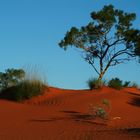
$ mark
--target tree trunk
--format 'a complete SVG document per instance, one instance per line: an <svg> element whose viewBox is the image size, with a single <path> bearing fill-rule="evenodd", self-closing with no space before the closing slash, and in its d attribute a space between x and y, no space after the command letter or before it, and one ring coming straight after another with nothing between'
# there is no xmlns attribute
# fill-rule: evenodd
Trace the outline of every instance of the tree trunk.
<svg viewBox="0 0 140 140"><path fill-rule="evenodd" d="M104 74L103 69L103 57L101 57L100 60L100 72L98 80L98 84L100 88L102 85L102 79Z"/></svg>
<svg viewBox="0 0 140 140"><path fill-rule="evenodd" d="M110 65L110 64L112 61L112 59L111 59L106 66L104 70L103 67L102 59L100 62L100 72L99 76L98 81L99 86L101 87L103 83L102 84L102 79L104 75L108 69Z"/></svg>
<svg viewBox="0 0 140 140"><path fill-rule="evenodd" d="M102 80L104 73L100 73L98 80L98 83L99 87L102 87Z"/></svg>

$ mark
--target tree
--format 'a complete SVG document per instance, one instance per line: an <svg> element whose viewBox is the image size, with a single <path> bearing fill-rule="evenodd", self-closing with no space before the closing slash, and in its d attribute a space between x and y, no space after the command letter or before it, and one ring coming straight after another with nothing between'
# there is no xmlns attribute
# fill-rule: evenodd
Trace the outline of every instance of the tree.
<svg viewBox="0 0 140 140"><path fill-rule="evenodd" d="M138 54L140 57L140 30L136 29L132 27L132 23L135 19L136 17L135 13L127 13L121 10L115 9L113 5L107 5L109 6L104 6L100 11L91 13L91 17L93 21L89 23L85 26L83 26L80 28L72 27L66 34L64 38L59 44L60 47L66 50L68 46L73 46L81 50L83 58L92 66L97 73L99 77L98 80L101 81L104 75L108 69L109 67L118 65L119 64L124 63L127 61L133 60ZM98 64L94 62L97 60Z"/></svg>
<svg viewBox="0 0 140 140"><path fill-rule="evenodd" d="M0 90L6 89L7 88L18 84L22 79L23 77L24 79L25 74L24 70L20 69L8 69L3 73L4 72L0 72Z"/></svg>

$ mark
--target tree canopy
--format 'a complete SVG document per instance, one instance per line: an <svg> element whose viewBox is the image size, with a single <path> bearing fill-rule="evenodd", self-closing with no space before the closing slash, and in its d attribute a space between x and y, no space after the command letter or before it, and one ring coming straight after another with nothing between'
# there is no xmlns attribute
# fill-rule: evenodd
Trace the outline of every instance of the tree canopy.
<svg viewBox="0 0 140 140"><path fill-rule="evenodd" d="M5 72L0 72L0 90L6 89L7 88L18 84L22 79L22 77L23 79L25 75L25 71L21 69L12 69L14 68L5 70Z"/></svg>
<svg viewBox="0 0 140 140"><path fill-rule="evenodd" d="M77 48L81 50L84 59L92 66L99 76L100 81L109 67L118 65L119 64L132 60L138 56L140 56L140 30L133 27L133 22L136 18L136 14L134 13L128 13L121 10L115 9L113 5L106 5L108 6L104 6L101 10L96 12L94 10L91 14L92 21L85 26L80 27L82 28L72 27L66 34L64 38L60 41L59 46L64 49L66 50L68 46L72 46ZM97 60L98 64L99 65L96 65L95 60Z"/></svg>

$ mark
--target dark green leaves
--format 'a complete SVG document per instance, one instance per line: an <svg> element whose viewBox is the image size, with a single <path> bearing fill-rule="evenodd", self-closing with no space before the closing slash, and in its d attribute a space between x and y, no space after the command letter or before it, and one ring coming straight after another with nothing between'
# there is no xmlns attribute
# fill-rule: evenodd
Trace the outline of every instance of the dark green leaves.
<svg viewBox="0 0 140 140"><path fill-rule="evenodd" d="M70 31L67 32L64 38L59 44L59 46L65 49L66 49L66 46L69 45L76 45L75 42L76 38L78 37L80 33L78 29L76 27L72 27Z"/></svg>
<svg viewBox="0 0 140 140"><path fill-rule="evenodd" d="M104 24L102 25L106 28L111 28L112 25L116 22L115 15L115 11L113 5L107 5L109 6L104 6L103 9L97 12L92 12L91 15L92 19L96 21L100 24Z"/></svg>
<svg viewBox="0 0 140 140"><path fill-rule="evenodd" d="M20 69L8 69L3 73L4 72L0 72L0 90L2 90L15 85L19 83L21 79L25 76L25 74L24 70Z"/></svg>

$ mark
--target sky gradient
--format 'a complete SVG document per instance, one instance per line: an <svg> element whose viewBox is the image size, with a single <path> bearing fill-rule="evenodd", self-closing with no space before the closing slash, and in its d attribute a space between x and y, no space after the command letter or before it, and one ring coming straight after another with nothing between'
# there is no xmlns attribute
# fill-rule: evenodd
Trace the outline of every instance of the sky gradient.
<svg viewBox="0 0 140 140"><path fill-rule="evenodd" d="M79 53L73 48L69 48L68 51L65 51L58 46L58 44L68 30L73 26L80 27L87 24L91 21L90 14L92 11L96 11L101 9L105 5L109 4L113 4L116 8L121 9L127 12L133 12L137 14L136 20L134 23L134 27L140 29L140 14L139 10L140 0L74 0L26 0L22 1L16 0L5 0L0 2L0 71L3 71L8 68L20 68L28 66L28 65L37 66L41 74L48 78L46 79L50 85L62 88L76 89L80 89L87 88L87 80L92 77L96 77L97 76L95 72L92 67L88 64L81 58ZM105 75L105 79L109 79L113 77L119 77L120 79L137 82L140 85L140 80L139 76L140 70L140 65L134 61L126 64L123 64L109 69Z"/></svg>

